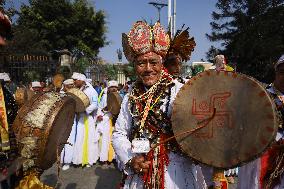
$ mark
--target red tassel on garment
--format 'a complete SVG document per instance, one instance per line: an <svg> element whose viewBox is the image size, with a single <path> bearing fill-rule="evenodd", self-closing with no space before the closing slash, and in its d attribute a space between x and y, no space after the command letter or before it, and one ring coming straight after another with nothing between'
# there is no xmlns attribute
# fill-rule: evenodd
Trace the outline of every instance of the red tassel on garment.
<svg viewBox="0 0 284 189"><path fill-rule="evenodd" d="M165 167L169 165L169 160L168 156L167 151L164 144L163 144L151 150L147 155L147 160L151 162L149 171L148 172L144 174L143 178L145 186L145 188L150 189L164 189L165 187ZM161 137L161 141L163 141L165 137Z"/></svg>

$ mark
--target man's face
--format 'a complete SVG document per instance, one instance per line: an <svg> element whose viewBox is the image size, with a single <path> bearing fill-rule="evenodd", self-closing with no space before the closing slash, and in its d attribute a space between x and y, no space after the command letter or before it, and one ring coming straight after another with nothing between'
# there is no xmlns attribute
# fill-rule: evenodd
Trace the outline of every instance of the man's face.
<svg viewBox="0 0 284 189"><path fill-rule="evenodd" d="M225 68L224 58L222 57L220 57L216 62L216 70L219 71L226 69Z"/></svg>
<svg viewBox="0 0 284 189"><path fill-rule="evenodd" d="M118 90L118 88L113 86L112 87L108 87L108 91L107 89L108 93L117 92Z"/></svg>
<svg viewBox="0 0 284 189"><path fill-rule="evenodd" d="M74 84L66 84L68 85L64 85L63 91L65 91L65 92L72 88L74 88Z"/></svg>
<svg viewBox="0 0 284 189"><path fill-rule="evenodd" d="M170 59L166 61L165 67L166 67L169 73L170 74L175 77L178 77L180 75L181 67L179 58L176 56L172 56L174 57L170 57Z"/></svg>
<svg viewBox="0 0 284 189"><path fill-rule="evenodd" d="M74 79L74 83L75 87L80 88L84 85L85 82L83 81Z"/></svg>
<svg viewBox="0 0 284 189"><path fill-rule="evenodd" d="M33 89L32 87L33 91L38 92L40 92L44 89L41 87L33 87Z"/></svg>
<svg viewBox="0 0 284 189"><path fill-rule="evenodd" d="M277 68L276 70L275 77L275 83L278 85L276 86L283 87L284 89L284 64L280 64Z"/></svg>
<svg viewBox="0 0 284 189"><path fill-rule="evenodd" d="M145 54L138 57L137 58L135 62L135 68L138 78L140 78L145 86L149 87L155 84L159 79L163 66L162 61L162 57L156 54L156 53L151 52L146 54Z"/></svg>

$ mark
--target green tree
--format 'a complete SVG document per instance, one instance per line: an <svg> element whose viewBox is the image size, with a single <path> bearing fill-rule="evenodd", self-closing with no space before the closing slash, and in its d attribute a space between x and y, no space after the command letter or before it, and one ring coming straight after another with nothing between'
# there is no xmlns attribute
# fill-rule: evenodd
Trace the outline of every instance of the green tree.
<svg viewBox="0 0 284 189"><path fill-rule="evenodd" d="M135 71L134 64L132 63L131 63L124 65L124 66L122 70L126 77L130 79L131 81L135 81L137 78L137 76Z"/></svg>
<svg viewBox="0 0 284 189"><path fill-rule="evenodd" d="M111 64L106 64L105 66L104 64L106 76L108 77L108 80L117 80L118 70L115 65Z"/></svg>
<svg viewBox="0 0 284 189"><path fill-rule="evenodd" d="M217 10L212 13L213 22L211 22L212 31L211 34L207 34L208 39L214 42L218 41L221 42L221 48L217 49L212 46L207 54L207 59L212 60L216 53L223 53L229 62L237 65L237 71L250 75L264 82L271 82L273 78L273 64L280 56L284 51L284 0L219 0L216 4Z"/></svg>
<svg viewBox="0 0 284 189"><path fill-rule="evenodd" d="M13 52L30 53L38 53L49 52L53 50L64 49L68 49L72 52L78 49L85 57L92 58L97 57L100 48L107 44L105 35L106 31L105 15L103 11L95 11L94 7L90 6L86 0L29 0L29 5L22 5L18 14L18 19L14 26L14 38L8 48Z"/></svg>

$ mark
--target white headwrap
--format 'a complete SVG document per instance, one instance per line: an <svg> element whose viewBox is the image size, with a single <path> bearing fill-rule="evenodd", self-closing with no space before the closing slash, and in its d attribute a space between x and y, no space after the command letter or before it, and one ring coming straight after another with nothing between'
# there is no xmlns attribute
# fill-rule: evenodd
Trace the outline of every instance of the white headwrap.
<svg viewBox="0 0 284 189"><path fill-rule="evenodd" d="M32 83L32 88L35 87L42 87L40 83L41 82L35 81L33 82Z"/></svg>
<svg viewBox="0 0 284 189"><path fill-rule="evenodd" d="M0 80L9 81L11 81L9 76L8 73L0 73Z"/></svg>
<svg viewBox="0 0 284 189"><path fill-rule="evenodd" d="M63 81L63 85L69 85L74 84L74 80L72 79L67 79Z"/></svg>
<svg viewBox="0 0 284 189"><path fill-rule="evenodd" d="M118 87L118 81L112 80L108 82L108 87Z"/></svg>
<svg viewBox="0 0 284 189"><path fill-rule="evenodd" d="M86 76L83 74L77 72L73 72L72 77L71 78L75 80L86 81Z"/></svg>

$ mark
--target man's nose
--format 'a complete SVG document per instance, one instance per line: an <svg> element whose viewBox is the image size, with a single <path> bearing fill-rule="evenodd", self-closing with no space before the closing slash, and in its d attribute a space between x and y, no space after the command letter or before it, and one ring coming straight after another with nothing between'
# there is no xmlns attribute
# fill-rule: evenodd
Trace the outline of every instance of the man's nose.
<svg viewBox="0 0 284 189"><path fill-rule="evenodd" d="M148 62L147 62L145 66L146 66L145 69L146 71L150 71L152 68L151 64Z"/></svg>

